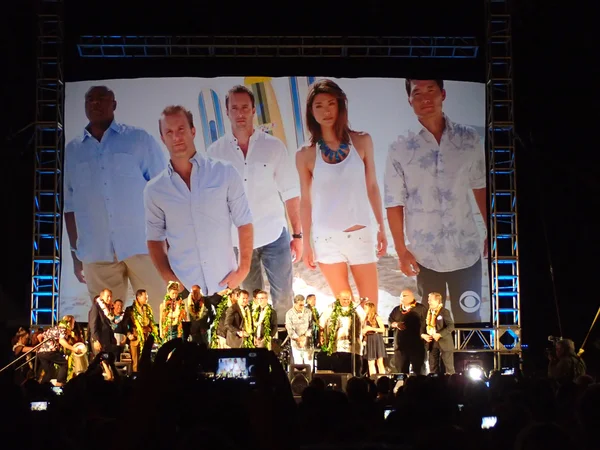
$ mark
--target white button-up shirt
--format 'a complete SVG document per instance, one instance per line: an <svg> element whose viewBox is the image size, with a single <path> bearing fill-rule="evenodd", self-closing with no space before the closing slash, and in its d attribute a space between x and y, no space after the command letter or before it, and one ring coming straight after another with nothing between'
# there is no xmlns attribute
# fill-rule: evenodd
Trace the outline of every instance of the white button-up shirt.
<svg viewBox="0 0 600 450"><path fill-rule="evenodd" d="M486 173L484 147L480 137L474 128L452 122L444 115L446 123L439 146L433 135L423 127L416 133L411 131L398 137L390 146L385 171L385 208L403 206L405 234L408 249L422 266L440 272L454 271L472 266L481 257L482 239L476 225L472 203L472 189L486 188Z"/></svg>
<svg viewBox="0 0 600 450"><path fill-rule="evenodd" d="M77 256L83 263L112 262L116 257L120 262L135 255L148 253L144 232L144 220L143 191L148 181L166 168L166 158L157 141L144 130L130 126L117 123L113 121L99 142L85 129L83 135L70 141L65 149L64 194L64 212L74 212L77 228Z"/></svg>
<svg viewBox="0 0 600 450"><path fill-rule="evenodd" d="M191 289L191 285L198 284L205 295L211 295L223 289L219 284L228 273L237 269L237 264L230 233L232 226L239 227L253 222L241 180L235 169L229 164L208 158L197 153L189 161L193 163L189 190L184 180L173 169L171 165L149 183L144 191L144 202L146 213L146 229L147 239L151 241L169 241L168 257L172 270L186 288Z"/></svg>
<svg viewBox="0 0 600 450"><path fill-rule="evenodd" d="M275 137L261 131L255 130L250 138L247 154L245 158L236 138L231 134L225 135L212 144L207 150L208 156L229 162L233 165L241 177L253 217L254 233L254 248L258 248L273 242L278 239L287 223L284 207L284 202L300 195L299 180L294 161L282 141ZM234 233L234 245L237 245L237 233Z"/></svg>

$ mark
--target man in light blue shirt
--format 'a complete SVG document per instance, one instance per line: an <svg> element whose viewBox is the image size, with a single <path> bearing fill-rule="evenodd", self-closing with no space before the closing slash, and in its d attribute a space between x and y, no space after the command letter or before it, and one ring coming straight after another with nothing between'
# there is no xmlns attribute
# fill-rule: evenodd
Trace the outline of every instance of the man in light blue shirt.
<svg viewBox="0 0 600 450"><path fill-rule="evenodd" d="M485 232L478 229L475 214L479 212L485 225L487 221L487 207L485 155L482 140L474 128L451 121L441 110L446 94L442 80L406 80L406 88L410 103L419 122L417 129L401 135L390 145L384 178L385 186L385 203L388 221L398 255L402 272L408 276L416 276L419 293L423 299L433 292L440 292L443 298L442 305L446 300L446 291L450 293L451 309L455 323L472 323L490 319L480 317L482 286L482 258L487 255Z"/></svg>
<svg viewBox="0 0 600 450"><path fill-rule="evenodd" d="M143 190L149 180L163 170L166 165L164 154L156 140L144 130L115 122L116 99L113 92L105 86L94 86L89 89L85 97L85 112L89 122L82 135L70 141L65 150L64 195L64 214L74 268L74 275L80 283L86 283L91 300L105 289L111 290L116 298L126 299L130 282L134 292L139 289L146 289L153 305L157 307L164 293L164 285L149 257L144 232Z"/></svg>
<svg viewBox="0 0 600 450"><path fill-rule="evenodd" d="M151 258L163 279L177 281L189 290L194 285L198 285L205 296L211 296L227 288L236 289L248 274L253 250L253 231L252 218L241 178L233 166L227 163L202 156L196 151L194 143L195 132L192 114L182 106L170 106L164 109L159 122L161 138L170 153L170 162L165 170L148 184L144 191L147 245ZM239 265L236 260L231 233L232 223L237 228L239 241Z"/></svg>

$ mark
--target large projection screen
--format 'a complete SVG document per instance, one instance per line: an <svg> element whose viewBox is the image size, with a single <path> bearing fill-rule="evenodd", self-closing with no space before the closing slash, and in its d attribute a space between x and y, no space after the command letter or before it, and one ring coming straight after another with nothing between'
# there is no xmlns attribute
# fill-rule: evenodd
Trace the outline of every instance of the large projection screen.
<svg viewBox="0 0 600 450"><path fill-rule="evenodd" d="M439 142L419 121L409 101L405 78L338 78L297 76L292 77L148 78L67 82L65 105L65 215L63 235L60 298L60 315L73 314L78 320L86 322L93 298L101 285L119 292L126 307L134 301L134 288L147 288L156 317L167 283L144 271L154 269L147 254L143 194L145 184L168 164L169 154L160 137L159 122L162 110L169 105L180 105L192 112L196 133L194 141L197 151L204 154L212 142L231 133L225 100L228 91L235 85L246 85L256 94L256 132L266 132L281 140L287 149L291 176L298 176L294 154L308 141L309 133L306 124L306 102L310 84L324 78L334 81L346 94L348 101L348 119L352 130L369 133L373 142L375 171L380 190L388 245L386 256L380 257L377 263L379 297L378 313L385 319L400 300L400 292L410 288L419 302L427 303L428 292L439 291L446 296L446 307L451 309L457 323L489 323L491 319L487 248L485 136L485 86L481 83L444 80L443 112L447 120L444 134ZM84 131L89 122L85 106L86 93L92 86L106 86L113 92L116 100L115 121L100 142ZM417 276L408 276L401 271L387 219L386 206L404 205L405 242L422 269ZM316 294L318 309L322 309L335 299L320 269L309 270L301 260L293 264L293 293L303 295ZM71 249L90 271L76 273ZM68 236L73 237L74 227L78 237L73 249ZM418 95L427 96L427 85L423 85ZM373 217L371 231L375 237L377 225ZM360 295L350 275L354 296Z"/></svg>

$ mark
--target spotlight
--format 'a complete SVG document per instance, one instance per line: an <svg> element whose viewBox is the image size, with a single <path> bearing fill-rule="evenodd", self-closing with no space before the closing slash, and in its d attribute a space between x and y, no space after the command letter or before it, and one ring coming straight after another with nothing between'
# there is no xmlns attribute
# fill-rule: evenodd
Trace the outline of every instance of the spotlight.
<svg viewBox="0 0 600 450"><path fill-rule="evenodd" d="M487 375L480 360L472 360L464 362L464 367L463 374L467 376L470 379L474 381L483 381L487 380Z"/></svg>
<svg viewBox="0 0 600 450"><path fill-rule="evenodd" d="M467 368L467 375L473 380L482 380L484 377L484 372L482 368L478 366L471 366Z"/></svg>

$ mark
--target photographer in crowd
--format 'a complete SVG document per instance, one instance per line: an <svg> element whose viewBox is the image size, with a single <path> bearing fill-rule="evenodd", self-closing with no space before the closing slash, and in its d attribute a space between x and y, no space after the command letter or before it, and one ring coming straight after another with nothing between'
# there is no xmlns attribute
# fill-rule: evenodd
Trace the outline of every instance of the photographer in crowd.
<svg viewBox="0 0 600 450"><path fill-rule="evenodd" d="M575 352L574 342L570 339L560 339L555 344L555 353L549 353L548 377L555 380L560 384L573 381L586 373L586 366L584 362Z"/></svg>

